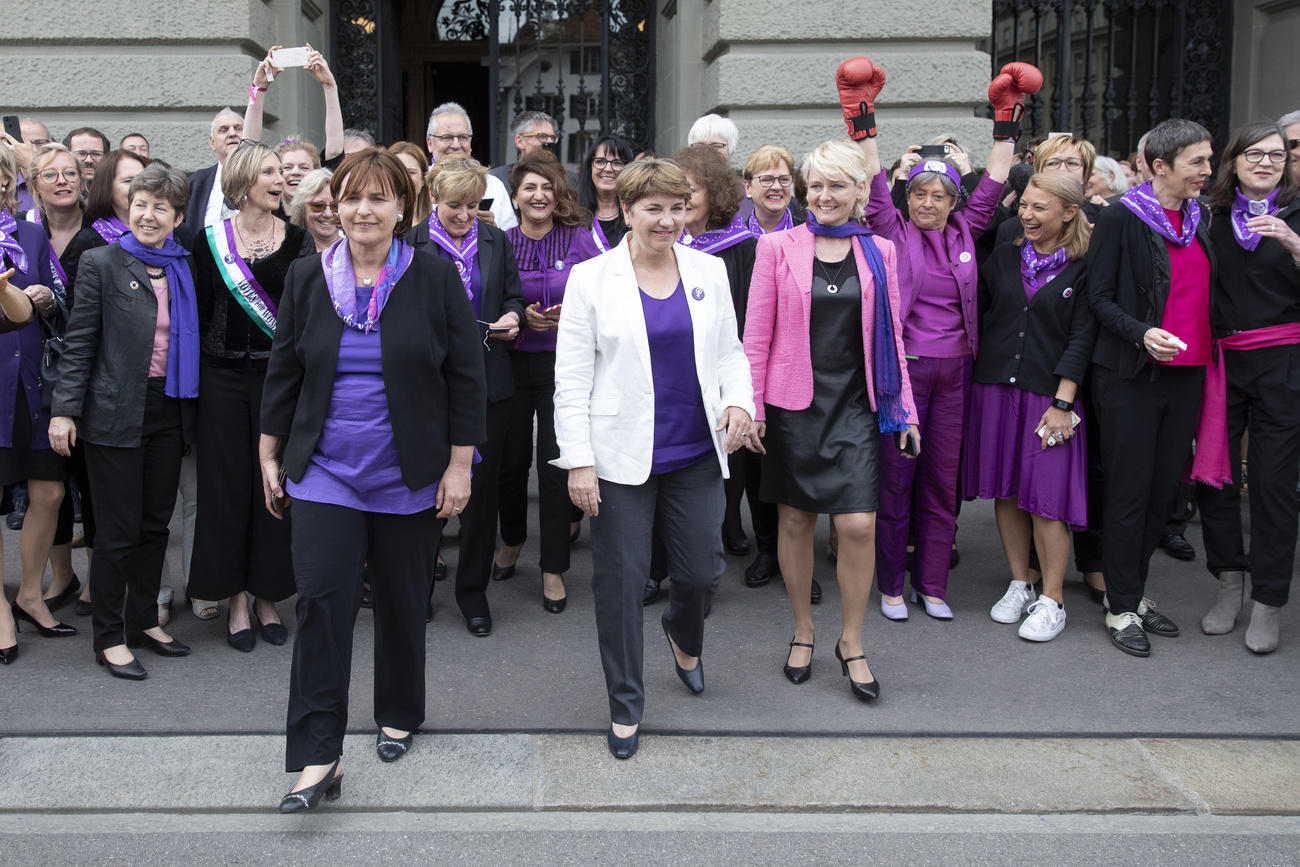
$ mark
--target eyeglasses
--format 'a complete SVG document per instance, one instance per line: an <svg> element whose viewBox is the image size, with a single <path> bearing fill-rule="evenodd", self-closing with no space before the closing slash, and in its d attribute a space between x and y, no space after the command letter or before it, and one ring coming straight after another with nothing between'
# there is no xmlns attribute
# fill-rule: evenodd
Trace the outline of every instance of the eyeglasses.
<svg viewBox="0 0 1300 867"><path fill-rule="evenodd" d="M58 170L48 169L38 173L38 177L43 181L47 183L53 183L61 178L67 181L72 182L79 180L80 175L76 169L70 169Z"/></svg>
<svg viewBox="0 0 1300 867"><path fill-rule="evenodd" d="M1065 168L1072 170L1082 169L1084 164L1082 160L1075 158L1064 159L1058 158L1047 159L1043 164L1043 169L1048 170L1058 170Z"/></svg>
<svg viewBox="0 0 1300 867"><path fill-rule="evenodd" d="M531 138L535 139L540 143L544 145L554 143L559 140L557 136L547 133L535 132L531 133L520 134L522 138Z"/></svg>
<svg viewBox="0 0 1300 867"><path fill-rule="evenodd" d="M71 152L78 158L82 160L93 161L97 161L104 156L103 150L76 150Z"/></svg>
<svg viewBox="0 0 1300 867"><path fill-rule="evenodd" d="M786 188L790 186L792 182L792 176L788 175L759 175L755 179L762 188L769 188L776 186L782 188Z"/></svg>
<svg viewBox="0 0 1300 867"><path fill-rule="evenodd" d="M261 144L260 140L245 138L241 138L232 150L232 153L246 146L251 146Z"/></svg>
<svg viewBox="0 0 1300 867"><path fill-rule="evenodd" d="M1264 151L1259 149L1250 149L1245 151L1241 154L1249 164L1259 164L1267 158L1270 163L1285 163L1287 158L1287 152L1283 150ZM1296 143L1300 144L1300 140Z"/></svg>
<svg viewBox="0 0 1300 867"><path fill-rule="evenodd" d="M429 137L438 141L445 145L457 142L464 144L469 144L472 140L472 134L446 134L442 135L431 135Z"/></svg>
<svg viewBox="0 0 1300 867"><path fill-rule="evenodd" d="M337 206L332 202L327 203L312 201L307 203L307 207L313 214L320 215L327 211L333 211L337 212Z"/></svg>
<svg viewBox="0 0 1300 867"><path fill-rule="evenodd" d="M591 163L596 169L601 170L611 169L620 170L626 166L626 161L619 159L609 159L602 157L595 157Z"/></svg>

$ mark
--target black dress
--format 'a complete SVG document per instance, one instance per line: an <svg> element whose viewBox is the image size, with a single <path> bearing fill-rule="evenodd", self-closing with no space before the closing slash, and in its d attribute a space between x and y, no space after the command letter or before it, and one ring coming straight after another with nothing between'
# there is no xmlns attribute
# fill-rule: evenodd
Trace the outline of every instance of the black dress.
<svg viewBox="0 0 1300 867"><path fill-rule="evenodd" d="M811 405L805 410L789 410L767 405L766 456L763 463L761 497L766 501L785 504L807 512L837 514L877 511L879 495L877 418L870 405L865 372L862 330L862 293L852 253L842 263L828 264L818 260L814 267L810 329L814 392ZM838 291L830 292L827 274L838 277Z"/></svg>

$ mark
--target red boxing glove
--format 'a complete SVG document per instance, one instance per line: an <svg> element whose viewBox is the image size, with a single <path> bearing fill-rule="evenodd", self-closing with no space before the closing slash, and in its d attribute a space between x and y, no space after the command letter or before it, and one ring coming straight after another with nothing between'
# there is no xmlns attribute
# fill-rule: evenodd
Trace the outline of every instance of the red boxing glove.
<svg viewBox="0 0 1300 867"><path fill-rule="evenodd" d="M1042 73L1032 64L1017 61L1005 65L989 86L988 97L994 111L994 126L993 135L996 140L1017 140L1020 135L1020 122L1026 95L1038 92L1044 83Z"/></svg>
<svg viewBox="0 0 1300 867"><path fill-rule="evenodd" d="M886 78L884 70L874 65L869 58L858 56L845 61L837 69L836 82L842 111L850 137L855 140L877 136L874 115L874 102L884 85Z"/></svg>

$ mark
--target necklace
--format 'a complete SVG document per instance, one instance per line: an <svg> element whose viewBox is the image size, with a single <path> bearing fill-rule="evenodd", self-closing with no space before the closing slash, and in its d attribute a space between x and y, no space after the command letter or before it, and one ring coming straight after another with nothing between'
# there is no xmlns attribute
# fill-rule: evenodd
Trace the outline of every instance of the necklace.
<svg viewBox="0 0 1300 867"><path fill-rule="evenodd" d="M595 216L597 220L610 221L616 219L619 215L619 210L616 204L612 214L603 214L598 211L596 212Z"/></svg>
<svg viewBox="0 0 1300 867"><path fill-rule="evenodd" d="M150 269L146 268L146 272L151 279L152 280L160 280L165 279L165 270L160 270L156 272Z"/></svg>
<svg viewBox="0 0 1300 867"><path fill-rule="evenodd" d="M362 286L370 287L373 283L374 279L373 277L359 277Z"/></svg>
<svg viewBox="0 0 1300 867"><path fill-rule="evenodd" d="M824 261L815 258L815 263L821 266L827 281L827 293L833 295L837 294L840 290L840 279L844 269L852 253L851 249L848 255L838 263L838 267L834 277L831 277L829 266Z"/></svg>
<svg viewBox="0 0 1300 867"><path fill-rule="evenodd" d="M232 221L241 244L247 252L246 259L250 261L260 260L272 254L276 249L275 241L277 229L276 220L272 217L270 236L265 239L258 238L250 240L245 238L240 227L240 222L237 215Z"/></svg>

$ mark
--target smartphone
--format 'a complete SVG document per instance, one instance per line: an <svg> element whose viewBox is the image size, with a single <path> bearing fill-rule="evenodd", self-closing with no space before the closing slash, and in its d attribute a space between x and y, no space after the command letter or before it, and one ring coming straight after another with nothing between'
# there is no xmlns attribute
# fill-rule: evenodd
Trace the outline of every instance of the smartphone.
<svg viewBox="0 0 1300 867"><path fill-rule="evenodd" d="M951 146L946 144L940 144L938 145L924 145L920 147L919 154L922 159L933 158L943 158L949 155L951 151Z"/></svg>
<svg viewBox="0 0 1300 867"><path fill-rule="evenodd" d="M274 66L282 69L307 66L308 60L308 48L304 46L276 49L271 52L271 61Z"/></svg>
<svg viewBox="0 0 1300 867"><path fill-rule="evenodd" d="M898 433L898 442L900 450L906 455L913 458L918 457L920 451L919 442L916 437L911 436L909 431L904 430Z"/></svg>
<svg viewBox="0 0 1300 867"><path fill-rule="evenodd" d="M5 133L12 137L16 142L23 142L19 117L16 115L3 115L3 128Z"/></svg>
<svg viewBox="0 0 1300 867"><path fill-rule="evenodd" d="M272 504L277 513L283 514L289 507L292 501L285 488L287 476L287 469L282 465L281 469L278 476L277 485L282 492L281 495L272 495Z"/></svg>
<svg viewBox="0 0 1300 867"><path fill-rule="evenodd" d="M562 304L557 303L549 307L540 310L539 312L543 315L548 315L552 313L558 312L561 310Z"/></svg>
<svg viewBox="0 0 1300 867"><path fill-rule="evenodd" d="M490 210L494 200L493 198L482 198L479 204L479 210L484 211Z"/></svg>
<svg viewBox="0 0 1300 867"><path fill-rule="evenodd" d="M503 327L489 326L487 330L490 333L507 333L512 329L509 327Z"/></svg>

